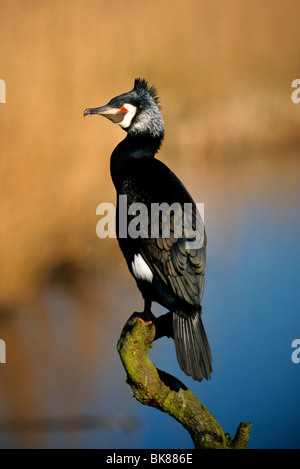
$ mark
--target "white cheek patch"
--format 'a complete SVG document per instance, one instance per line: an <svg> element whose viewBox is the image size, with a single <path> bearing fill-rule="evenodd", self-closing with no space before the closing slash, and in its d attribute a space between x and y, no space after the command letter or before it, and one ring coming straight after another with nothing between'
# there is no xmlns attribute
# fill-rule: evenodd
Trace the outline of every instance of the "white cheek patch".
<svg viewBox="0 0 300 469"><path fill-rule="evenodd" d="M151 283L153 278L153 274L150 269L149 267L140 254L135 254L131 265L134 276L138 279L145 280Z"/></svg>
<svg viewBox="0 0 300 469"><path fill-rule="evenodd" d="M129 127L133 118L135 115L137 110L136 106L126 103L125 103L122 108L122 110L126 110L127 111L122 121L118 123L121 127L125 129Z"/></svg>

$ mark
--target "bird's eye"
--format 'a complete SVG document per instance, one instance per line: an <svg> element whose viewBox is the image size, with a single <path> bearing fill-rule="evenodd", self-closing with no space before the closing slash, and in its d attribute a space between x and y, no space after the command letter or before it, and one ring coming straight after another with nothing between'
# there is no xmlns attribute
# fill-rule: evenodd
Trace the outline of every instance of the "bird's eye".
<svg viewBox="0 0 300 469"><path fill-rule="evenodd" d="M119 108L121 108L123 106L124 102L122 101L118 101L117 106Z"/></svg>

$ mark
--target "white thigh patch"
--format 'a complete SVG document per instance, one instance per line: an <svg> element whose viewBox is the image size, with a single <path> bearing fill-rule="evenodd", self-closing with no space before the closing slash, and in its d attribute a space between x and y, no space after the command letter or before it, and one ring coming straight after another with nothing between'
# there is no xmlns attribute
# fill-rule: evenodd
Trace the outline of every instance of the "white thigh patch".
<svg viewBox="0 0 300 469"><path fill-rule="evenodd" d="M152 282L153 276L153 272L152 274L151 270L140 254L135 254L131 265L134 276L138 279L145 280L149 282Z"/></svg>

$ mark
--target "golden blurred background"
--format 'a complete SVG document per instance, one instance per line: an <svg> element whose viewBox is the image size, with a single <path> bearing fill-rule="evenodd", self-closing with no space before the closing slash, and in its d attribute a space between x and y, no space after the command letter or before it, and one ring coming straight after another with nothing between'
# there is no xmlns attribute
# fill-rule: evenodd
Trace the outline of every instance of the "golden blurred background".
<svg viewBox="0 0 300 469"><path fill-rule="evenodd" d="M1 64L0 73L6 84L6 103L0 106L1 188L2 192L0 257L1 303L18 301L40 282L48 271L69 261L87 268L100 266L114 255L104 242L99 242L95 235L96 206L103 201L114 201L114 192L109 173L109 156L115 145L124 135L121 130L97 119L83 119L83 110L87 107L105 104L111 97L132 89L134 77L143 76L159 89L166 128L165 144L160 156L180 174L182 165L198 168L200 185L206 186L216 172L230 176L236 166L246 168L267 159L266 165L275 165L279 159L286 167L300 147L300 110L291 100L291 81L299 75L300 66L299 41L300 37L299 22L300 4L296 1L250 2L235 0L226 3L219 1L158 2L82 0L69 1L1 0L0 55ZM230 177L230 185L239 182Z"/></svg>
<svg viewBox="0 0 300 469"><path fill-rule="evenodd" d="M165 124L166 136L159 157L179 175L197 201L208 204L224 202L224 213L231 208L232 200L238 200L237 212L243 211L242 200L247 200L248 194L278 184L289 199L289 187L299 181L300 106L291 101L291 82L300 76L300 3L296 0L264 2L260 0L209 0L164 1L112 0L0 0L0 77L6 83L6 103L0 104L0 185L2 194L0 208L0 337L6 340L10 356L6 365L2 365L2 393L6 395L6 410L1 415L29 416L44 409L44 399L50 398L53 381L65 380L73 390L78 386L78 397L84 392L84 378L94 365L100 368L104 343L103 332L109 321L103 313L98 320L95 304L105 313L117 296L121 304L130 294L128 290L131 281L115 239L99 240L96 235L96 206L102 202L115 202L115 194L109 172L109 155L125 133L118 127L99 117L83 118L84 108L105 105L113 96L131 90L135 77L143 77L158 88ZM57 332L54 321L67 310L75 315L74 340L86 342L89 359L83 360L77 347L77 358L73 356L74 349L59 349L71 330L65 325ZM42 356L38 370L43 369L47 356L49 368L61 362L52 379L32 370L37 355ZM70 407L70 415L78 403L73 391ZM124 283L113 287L112 281L119 274ZM36 381L41 381L42 391L37 391ZM95 321L85 322L87 312ZM35 343L36 356L28 344ZM36 444L34 438L22 446ZM115 334L121 331L122 318Z"/></svg>

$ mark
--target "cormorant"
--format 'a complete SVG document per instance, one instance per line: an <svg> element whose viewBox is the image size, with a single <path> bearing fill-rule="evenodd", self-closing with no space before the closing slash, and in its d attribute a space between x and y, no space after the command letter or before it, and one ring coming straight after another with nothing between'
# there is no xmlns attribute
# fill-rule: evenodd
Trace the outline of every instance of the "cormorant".
<svg viewBox="0 0 300 469"><path fill-rule="evenodd" d="M172 312L173 333L177 357L181 369L196 380L209 379L212 371L211 352L201 318L201 301L203 294L206 257L206 236L203 224L195 203L181 182L167 166L155 157L164 137L164 125L156 89L148 86L147 80L139 78L135 80L133 89L110 100L108 104L101 107L85 109L84 115L99 114L119 125L127 132L126 138L117 145L111 156L111 176L117 192L117 204L116 227L118 241L130 271L135 279L144 299L144 313L151 313L152 301L157 302ZM130 214L127 220L128 230L125 236L119 224L120 196L126 196L126 206ZM146 207L146 216L139 218L139 229L130 233L129 226L136 214L132 207L141 214L141 206ZM185 226L184 211L186 207L190 207L190 233ZM159 208L166 207L170 210L162 211L152 217L153 207ZM181 234L177 227L182 228Z"/></svg>

